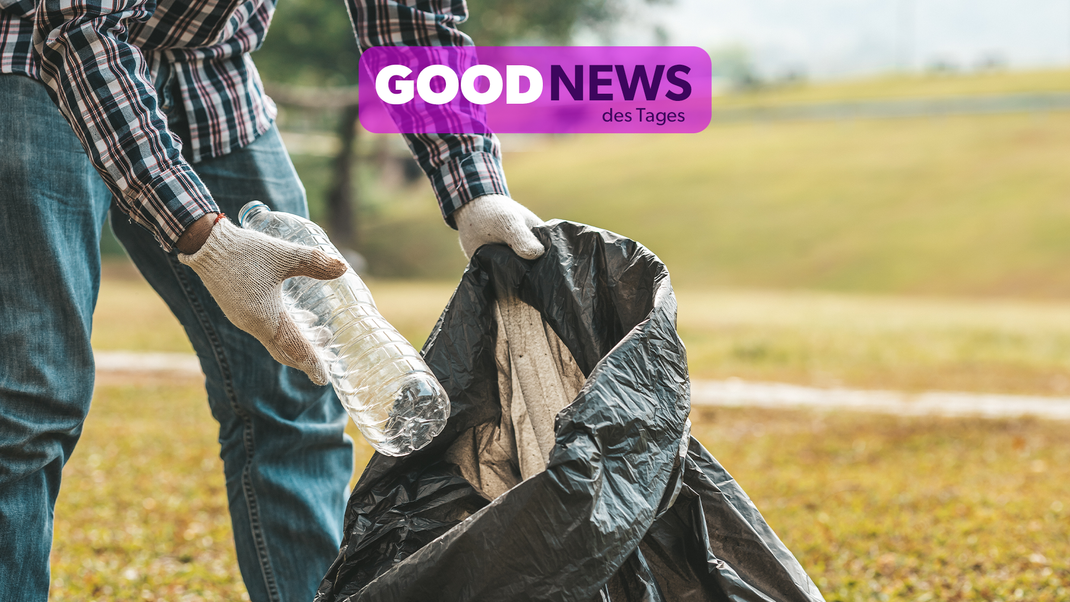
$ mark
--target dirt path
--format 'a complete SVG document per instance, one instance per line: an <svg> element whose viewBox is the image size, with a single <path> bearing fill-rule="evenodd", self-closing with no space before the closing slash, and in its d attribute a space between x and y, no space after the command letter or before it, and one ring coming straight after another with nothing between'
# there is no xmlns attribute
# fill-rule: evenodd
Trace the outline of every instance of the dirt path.
<svg viewBox="0 0 1070 602"><path fill-rule="evenodd" d="M1070 398L945 392L910 393L836 388L824 389L785 384L752 382L731 379L726 381L706 380L692 380L692 404L696 406L742 406L772 408L807 407L821 409L836 409L900 415L976 416L990 418L1003 418L1029 415L1053 420L1070 420ZM198 359L193 354L159 353L140 353L120 351L97 351L96 355L97 371L100 375L126 374L194 377L199 378L201 373Z"/></svg>
<svg viewBox="0 0 1070 602"><path fill-rule="evenodd" d="M989 418L1003 418L1030 415L1047 419L1070 420L1070 398L949 392L927 392L914 394L894 391L860 390L839 388L823 389L776 383L749 382L738 380L717 381L700 380L692 382L692 405L741 406L773 408L802 407L849 410L899 415L979 416Z"/></svg>

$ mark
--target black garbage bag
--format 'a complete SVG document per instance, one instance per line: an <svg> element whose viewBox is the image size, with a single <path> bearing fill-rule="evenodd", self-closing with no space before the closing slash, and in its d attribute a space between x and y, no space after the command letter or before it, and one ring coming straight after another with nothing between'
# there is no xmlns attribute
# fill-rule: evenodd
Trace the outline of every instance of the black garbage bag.
<svg viewBox="0 0 1070 602"><path fill-rule="evenodd" d="M820 592L735 481L689 432L690 391L684 347L676 333L676 303L666 267L642 245L601 229L556 220L535 230L548 249L541 259L525 262L503 246L485 246L476 254L424 349L425 359L449 394L453 408L446 429L427 447L402 459L375 454L350 497L341 552L320 586L316 601L576 601L649 602L687 600L822 600Z"/></svg>

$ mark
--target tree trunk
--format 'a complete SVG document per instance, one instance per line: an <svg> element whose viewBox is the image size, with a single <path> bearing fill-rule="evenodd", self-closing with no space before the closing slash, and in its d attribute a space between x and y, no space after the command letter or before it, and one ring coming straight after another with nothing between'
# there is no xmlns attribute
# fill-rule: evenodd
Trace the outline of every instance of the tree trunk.
<svg viewBox="0 0 1070 602"><path fill-rule="evenodd" d="M350 104L343 109L339 134L341 145L338 155L335 159L332 174L332 180L327 198L328 230L333 243L340 249L354 249L358 241L357 209L359 205L359 195L355 193L353 184L355 147L357 135L358 107Z"/></svg>

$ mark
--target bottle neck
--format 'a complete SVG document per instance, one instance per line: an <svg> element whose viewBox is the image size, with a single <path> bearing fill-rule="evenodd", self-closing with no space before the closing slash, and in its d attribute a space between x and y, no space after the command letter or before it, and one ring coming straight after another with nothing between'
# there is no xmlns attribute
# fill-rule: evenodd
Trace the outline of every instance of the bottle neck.
<svg viewBox="0 0 1070 602"><path fill-rule="evenodd" d="M263 203L259 201L251 201L242 207L239 213L238 218L239 224L245 227L252 218L263 213L270 212L270 209Z"/></svg>

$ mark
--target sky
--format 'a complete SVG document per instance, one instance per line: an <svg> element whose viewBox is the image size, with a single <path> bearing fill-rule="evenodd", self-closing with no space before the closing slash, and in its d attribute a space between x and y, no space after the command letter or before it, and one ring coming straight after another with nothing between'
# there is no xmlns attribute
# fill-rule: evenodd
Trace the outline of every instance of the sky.
<svg viewBox="0 0 1070 602"><path fill-rule="evenodd" d="M772 76L798 70L813 78L829 78L876 73L897 69L924 70L939 62L970 71L992 58L1011 68L1023 68L1070 65L1070 0L676 0L669 5L637 6L615 33L614 44L653 44L653 25L661 25L673 45L698 45L712 52L735 45L746 48L761 73Z"/></svg>

